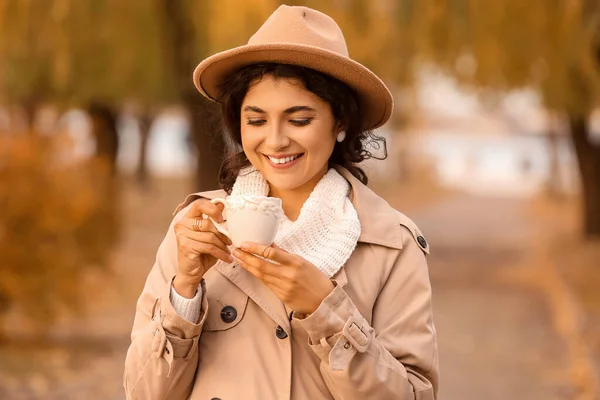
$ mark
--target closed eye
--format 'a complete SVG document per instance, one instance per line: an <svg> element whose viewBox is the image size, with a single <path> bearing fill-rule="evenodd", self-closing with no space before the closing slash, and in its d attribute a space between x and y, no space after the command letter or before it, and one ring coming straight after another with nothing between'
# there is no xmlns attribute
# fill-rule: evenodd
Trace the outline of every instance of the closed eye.
<svg viewBox="0 0 600 400"><path fill-rule="evenodd" d="M257 126L261 126L265 124L263 123L266 123L266 120L264 119L248 119L247 121L247 125Z"/></svg>
<svg viewBox="0 0 600 400"><path fill-rule="evenodd" d="M291 123L294 125L301 127L301 126L305 126L311 123L313 119L314 118L306 118L302 119L294 119L290 120L290 124Z"/></svg>

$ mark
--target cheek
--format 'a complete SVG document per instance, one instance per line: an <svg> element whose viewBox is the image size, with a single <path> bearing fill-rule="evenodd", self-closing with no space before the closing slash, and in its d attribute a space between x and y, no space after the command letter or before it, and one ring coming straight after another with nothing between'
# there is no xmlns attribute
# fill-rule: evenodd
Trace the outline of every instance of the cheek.
<svg viewBox="0 0 600 400"><path fill-rule="evenodd" d="M251 135L247 134L242 128L241 133L241 137L242 147L244 151L248 155L253 151L255 151L258 145L258 140Z"/></svg>
<svg viewBox="0 0 600 400"><path fill-rule="evenodd" d="M260 166L264 161L263 156L257 151L259 147L262 140L259 135L247 133L246 135L242 129L241 135L242 149L248 161L255 167L260 168Z"/></svg>
<svg viewBox="0 0 600 400"><path fill-rule="evenodd" d="M315 132L309 139L305 141L307 149L312 153L320 158L329 158L333 150L335 144L335 140L328 131L320 130L319 132Z"/></svg>

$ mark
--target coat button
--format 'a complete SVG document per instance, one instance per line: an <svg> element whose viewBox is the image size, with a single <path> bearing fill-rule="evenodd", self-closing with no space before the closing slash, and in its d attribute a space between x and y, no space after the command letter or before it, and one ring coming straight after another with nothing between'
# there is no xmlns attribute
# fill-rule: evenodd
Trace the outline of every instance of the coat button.
<svg viewBox="0 0 600 400"><path fill-rule="evenodd" d="M418 244L424 249L427 247L427 243L426 239L422 236L418 236L417 239Z"/></svg>
<svg viewBox="0 0 600 400"><path fill-rule="evenodd" d="M221 318L224 322L229 323L234 322L237 317L237 312L235 308L231 306L227 306L222 309L221 314Z"/></svg>
<svg viewBox="0 0 600 400"><path fill-rule="evenodd" d="M284 339L288 337L288 335L285 331L281 326L277 326L276 333L277 338L282 339Z"/></svg>

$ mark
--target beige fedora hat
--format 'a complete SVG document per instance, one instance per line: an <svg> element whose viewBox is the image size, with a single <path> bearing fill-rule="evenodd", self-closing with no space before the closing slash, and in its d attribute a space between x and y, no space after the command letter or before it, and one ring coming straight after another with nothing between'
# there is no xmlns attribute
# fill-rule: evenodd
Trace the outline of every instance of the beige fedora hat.
<svg viewBox="0 0 600 400"><path fill-rule="evenodd" d="M393 98L389 90L379 77L359 63L349 58L347 47L342 31L334 20L321 12L306 7L281 5L250 39L248 44L215 54L202 61L194 71L194 82L198 90L209 99L219 101L219 83L226 77L240 68L251 64L267 62L296 65L310 68L331 76L345 83L357 92L363 116L365 129L374 129L384 124L391 115L393 107Z"/></svg>

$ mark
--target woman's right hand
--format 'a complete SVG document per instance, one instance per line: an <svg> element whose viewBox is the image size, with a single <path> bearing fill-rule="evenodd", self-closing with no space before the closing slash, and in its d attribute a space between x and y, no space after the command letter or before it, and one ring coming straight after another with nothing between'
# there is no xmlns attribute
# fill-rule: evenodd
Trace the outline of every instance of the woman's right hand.
<svg viewBox="0 0 600 400"><path fill-rule="evenodd" d="M222 213L223 205L219 204L216 205L205 199L199 199L194 201L185 216L178 221L174 226L177 242L178 271L173 283L175 289L182 297L193 298L204 275L219 259L228 263L233 261L228 246L232 244L229 238L218 231L210 219L204 219L202 215L207 215L219 223L223 221ZM195 222L200 229L199 232L193 229Z"/></svg>

